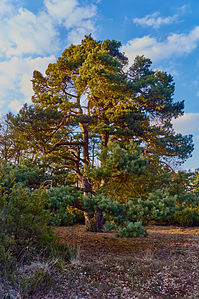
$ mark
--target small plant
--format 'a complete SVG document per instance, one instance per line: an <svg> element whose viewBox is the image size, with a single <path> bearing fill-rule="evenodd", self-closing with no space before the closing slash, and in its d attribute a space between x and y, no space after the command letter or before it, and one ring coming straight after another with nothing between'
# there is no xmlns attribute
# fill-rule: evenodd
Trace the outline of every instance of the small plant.
<svg viewBox="0 0 199 299"><path fill-rule="evenodd" d="M18 288L19 288L24 297L28 297L38 292L38 290L42 290L43 291L52 287L55 281L55 277L56 277L60 270L60 259L49 259L43 262L41 261L32 262L30 265L26 265L18 269L16 273L17 275L16 279L18 284Z"/></svg>

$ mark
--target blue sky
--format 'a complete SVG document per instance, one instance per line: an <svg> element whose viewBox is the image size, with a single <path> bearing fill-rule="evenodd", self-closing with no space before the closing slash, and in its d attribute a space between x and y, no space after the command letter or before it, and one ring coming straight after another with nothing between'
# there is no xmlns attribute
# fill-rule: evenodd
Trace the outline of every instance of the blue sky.
<svg viewBox="0 0 199 299"><path fill-rule="evenodd" d="M16 113L25 102L31 103L32 90L31 85L32 73L34 69L44 72L50 62L55 62L57 58L68 45L79 43L85 34L92 33L93 37L99 40L114 39L122 42L122 51L126 53L131 64L136 55L144 55L152 59L154 69L161 69L173 75L176 85L175 100L185 100L185 115L173 122L176 131L185 134L193 134L195 147L192 157L183 165L182 169L199 168L199 54L199 1L193 0L175 0L171 1L145 0L36 0L0 0L0 111L2 115L10 111Z"/></svg>

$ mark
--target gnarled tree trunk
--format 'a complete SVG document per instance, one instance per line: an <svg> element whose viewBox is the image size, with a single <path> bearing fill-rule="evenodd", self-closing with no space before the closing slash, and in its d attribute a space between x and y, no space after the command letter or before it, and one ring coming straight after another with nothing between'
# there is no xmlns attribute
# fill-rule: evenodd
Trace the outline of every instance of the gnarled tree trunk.
<svg viewBox="0 0 199 299"><path fill-rule="evenodd" d="M94 214L90 214L86 212L84 212L85 219L85 223L86 229L87 231L96 232L104 232L104 219L102 210L96 210Z"/></svg>
<svg viewBox="0 0 199 299"><path fill-rule="evenodd" d="M87 231L96 232L104 232L104 228L103 223L104 225L104 219L102 210L98 209L93 213L84 212L85 222L86 229ZM91 193L92 195L92 186L87 176L85 174L82 179L82 185L84 189L85 190L84 195L88 195L88 193Z"/></svg>

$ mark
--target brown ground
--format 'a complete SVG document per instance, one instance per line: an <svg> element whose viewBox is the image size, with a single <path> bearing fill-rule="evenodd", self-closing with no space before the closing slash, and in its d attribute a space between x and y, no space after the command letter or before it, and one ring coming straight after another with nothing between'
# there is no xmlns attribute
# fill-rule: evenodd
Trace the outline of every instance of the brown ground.
<svg viewBox="0 0 199 299"><path fill-rule="evenodd" d="M140 237L133 240L116 238L114 233L94 233L86 232L84 226L75 226L71 227L57 227L56 231L62 242L67 242L70 248L77 248L77 256L72 258L72 263L67 268L61 282L54 291L52 295L47 295L43 298L65 299L70 298L84 299L91 298L131 298L142 299L157 298L161 299L178 298L199 298L199 228L184 228L152 226L147 229L149 237Z"/></svg>

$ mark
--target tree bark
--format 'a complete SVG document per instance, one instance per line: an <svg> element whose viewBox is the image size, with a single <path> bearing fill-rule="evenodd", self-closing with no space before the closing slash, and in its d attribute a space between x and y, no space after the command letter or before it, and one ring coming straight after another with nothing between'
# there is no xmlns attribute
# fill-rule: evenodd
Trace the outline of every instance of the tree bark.
<svg viewBox="0 0 199 299"><path fill-rule="evenodd" d="M92 213L86 212L84 212L85 222L86 230L92 232L104 232L104 219L102 210L98 209ZM87 176L85 174L82 178L82 185L85 191L84 190L84 195L92 194L92 186Z"/></svg>
<svg viewBox="0 0 199 299"><path fill-rule="evenodd" d="M87 175L86 176L87 167L89 164L89 142L88 127L88 123L84 122L83 123L79 123L82 133L83 145L83 149L84 173L82 177L82 186L84 190L84 195L93 194L92 185ZM104 232L104 226L103 228L104 220L102 211L99 209L92 213L84 212L86 230L88 231L95 232Z"/></svg>
<svg viewBox="0 0 199 299"><path fill-rule="evenodd" d="M99 209L95 211L94 215L86 212L84 212L85 222L86 230L92 232L105 232L104 227L104 219L102 210L99 210Z"/></svg>
<svg viewBox="0 0 199 299"><path fill-rule="evenodd" d="M102 145L103 147L107 147L108 142L109 138L109 134L108 133L104 133L102 136Z"/></svg>
<svg viewBox="0 0 199 299"><path fill-rule="evenodd" d="M84 172L86 172L86 168L89 164L89 147L88 143L89 145L88 129L88 124L86 123L87 124L81 123L79 123L81 131L82 131L83 146L83 150Z"/></svg>

